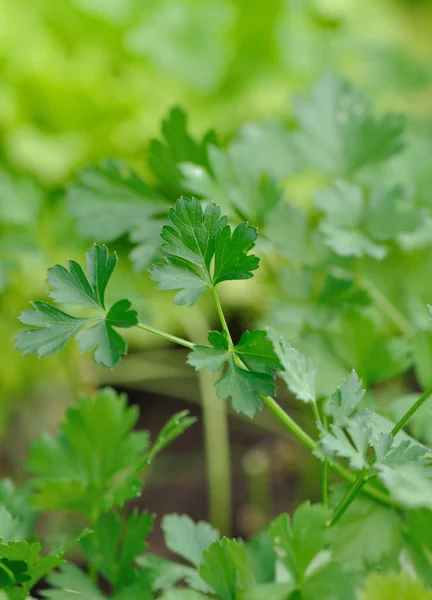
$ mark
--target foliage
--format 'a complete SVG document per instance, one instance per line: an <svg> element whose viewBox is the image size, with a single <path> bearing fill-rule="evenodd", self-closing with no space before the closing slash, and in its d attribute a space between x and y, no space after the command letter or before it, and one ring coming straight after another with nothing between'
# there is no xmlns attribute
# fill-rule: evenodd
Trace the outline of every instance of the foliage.
<svg viewBox="0 0 432 600"><path fill-rule="evenodd" d="M86 398L68 410L59 435L42 437L30 450L29 470L33 473L31 500L44 510L77 512L85 517L92 531L79 540L89 563L89 574L68 563L47 578L52 587L43 592L44 597L59 600L75 595L97 599L105 597L96 584L99 575L110 584L111 597L118 600L135 597L183 598L186 584L193 598L217 597L221 600L258 600L270 597L285 600L348 600L382 594L416 595L427 598L431 567L429 525L431 520L432 456L430 449L401 430L432 393L427 389L395 424L366 405L361 379L353 369L324 403L316 390L317 369L312 360L290 345L278 332L261 330L245 331L236 344L232 339L218 294L219 285L228 280L249 279L258 267L258 258L248 254L258 236L256 230L243 222L232 230L217 205L181 197L169 214L170 224L162 227L161 240L166 259L152 269L152 277L164 289L181 289L173 301L192 305L209 289L223 330L209 332L209 345L198 345L138 322L129 300L121 300L106 310L105 291L118 259L103 246L94 245L86 254L87 277L79 263L70 260L67 269L58 264L47 272L52 298L60 304L74 304L99 311L98 325L138 327L190 349L188 361L193 367L220 374L214 385L221 399L232 398L233 408L252 418L263 405L322 462L322 503L303 502L292 515L277 515L260 538L249 542L220 536L218 531L206 522L195 523L185 515L166 515L161 523L167 548L188 564L159 558L145 551L154 515L127 509L126 502L139 496L145 470L156 454L194 422L184 412L172 417L151 447L146 433L134 431L138 411L110 389L100 391L93 400ZM30 590L38 575L61 565L62 555L48 555L38 560L41 546L13 539L4 544L3 586L18 595ZM275 400L274 376L279 375L296 398L312 408L319 437L314 441ZM25 353L45 348L46 337L39 338L41 322L25 312L22 321L39 328L17 333L17 348ZM5 509L1 515L0 522L5 538L23 534L20 521ZM333 488L328 504L328 469L332 469L350 484ZM59 337L56 323L45 325L55 342L48 351L61 352L66 340ZM83 332L92 332L90 318L80 318ZM80 343L82 352L90 348Z"/></svg>

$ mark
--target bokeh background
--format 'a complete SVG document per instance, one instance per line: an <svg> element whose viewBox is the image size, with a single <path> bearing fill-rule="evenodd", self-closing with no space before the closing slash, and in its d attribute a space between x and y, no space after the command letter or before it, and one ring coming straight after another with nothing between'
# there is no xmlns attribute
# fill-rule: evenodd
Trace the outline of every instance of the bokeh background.
<svg viewBox="0 0 432 600"><path fill-rule="evenodd" d="M29 443L44 430L52 430L68 405L81 393L89 393L105 383L128 392L130 401L141 405L141 426L155 432L174 411L186 408L201 417L202 383L185 363L185 354L139 333L129 336L130 355L116 371L99 370L72 345L58 357L40 360L15 354L11 337L19 327L17 316L30 300L46 297L45 268L70 256L79 260L93 239L88 235L79 235L73 211L65 199L65 189L83 166L111 156L123 160L152 181L146 161L150 140L161 136L161 123L173 106L181 106L188 114L190 130L198 136L213 127L224 145L241 136L247 123L290 123L293 99L326 71L336 71L364 89L378 111L400 111L409 114L409 131L413 136L432 134L432 2L425 0L268 0L20 0L0 0L0 398L1 472L21 482L26 476L23 466ZM317 493L314 462L292 441L286 439L268 416L262 415L252 424L231 415L234 533L246 534L260 527L270 513L292 506L298 497ZM162 457L150 477L142 503L161 514L174 510L188 513L195 518L207 518L208 510L202 428L199 423ZM155 291L145 272L134 273L129 257L130 243L125 235L108 245L120 252L121 266L115 282L122 294L133 299L143 319L174 333L201 340L208 325L217 327L211 305L204 302L200 310L172 306L171 295ZM250 294L240 285L227 286L223 297L234 334L261 321L273 291L260 279ZM290 192L307 201L308 182L304 180L291 184ZM424 161L432 146L424 140L420 154ZM306 468L311 477L298 479Z"/></svg>

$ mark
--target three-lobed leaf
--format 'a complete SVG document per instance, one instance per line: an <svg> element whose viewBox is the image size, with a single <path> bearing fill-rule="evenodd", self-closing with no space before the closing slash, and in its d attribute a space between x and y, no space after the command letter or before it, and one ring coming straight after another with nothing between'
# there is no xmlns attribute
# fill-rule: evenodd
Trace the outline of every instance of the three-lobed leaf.
<svg viewBox="0 0 432 600"><path fill-rule="evenodd" d="M33 310L24 310L20 317L22 323L33 328L16 334L16 349L25 354L37 353L41 357L51 356L65 347L71 339L75 337L82 352L94 351L94 361L113 368L127 351L127 344L123 337L117 332L115 328L130 328L138 323L137 312L131 309L131 303L125 299L117 301L107 311L105 301L106 288L117 264L117 254L110 254L106 246L95 245L86 252L87 276L77 261L69 260L67 269L59 264L49 269L47 281L51 288L49 294L55 302L70 305L84 306L92 311L92 315L86 318L73 316L45 302L32 302Z"/></svg>
<svg viewBox="0 0 432 600"><path fill-rule="evenodd" d="M267 337L266 330L245 331L236 345L231 348L226 332L210 332L209 337L210 346L196 345L188 357L188 362L197 369L207 368L211 372L219 372L226 366L226 370L215 384L216 390L219 396L224 399L231 397L233 409L251 417L263 406L258 395L274 395L275 387L273 383L274 371L282 368L271 342Z"/></svg>
<svg viewBox="0 0 432 600"><path fill-rule="evenodd" d="M174 303L193 305L206 290L213 288L222 281L237 279L246 279L252 277L252 272L258 268L259 258L247 254L254 246L257 236L256 229L245 223L239 225L232 231L225 216L221 216L219 207L211 203L204 208L196 199L179 198L169 214L171 224L163 227L161 235L162 241L162 248L167 256L164 263L154 265L152 269L152 279L158 283L158 290L180 290L174 298Z"/></svg>

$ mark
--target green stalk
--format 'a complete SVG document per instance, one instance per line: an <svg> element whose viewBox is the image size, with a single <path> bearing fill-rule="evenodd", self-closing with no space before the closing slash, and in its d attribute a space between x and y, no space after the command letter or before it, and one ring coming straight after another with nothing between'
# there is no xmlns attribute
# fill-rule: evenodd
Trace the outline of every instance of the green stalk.
<svg viewBox="0 0 432 600"><path fill-rule="evenodd" d="M172 343L178 344L190 349L193 349L194 345L193 343L189 341L167 333L160 330L154 328L145 324L139 323L135 326L140 329L158 336Z"/></svg>
<svg viewBox="0 0 432 600"><path fill-rule="evenodd" d="M374 453L369 460L368 467L363 468L361 472L359 473L352 486L336 508L329 522L329 526L336 523L346 511L366 482L368 475L369 469L376 461L376 454ZM411 418L424 403L428 400L432 393L432 387L424 392L408 411L405 413L392 429L391 434L394 437L402 430Z"/></svg>
<svg viewBox="0 0 432 600"><path fill-rule="evenodd" d="M282 408L273 398L258 394L263 403L290 432L307 448L313 452L317 450L317 444ZM212 413L208 416L208 435L219 427L222 438L218 436L217 455L225 448L229 448L227 426L222 429L222 415L218 415L219 421L212 421L217 415ZM166 333L140 323L138 327L174 343L193 349L194 343ZM398 505L385 493L369 485L364 485L363 492L368 496L386 505L397 507ZM337 463L332 461L328 461L328 468L350 483L354 483L357 479L354 474ZM217 293L214 293L217 311L223 327L231 339ZM225 404L215 397L214 401L208 403L208 410L212 411L215 406L223 407L225 422L227 418ZM223 462L226 462L225 473L230 472L230 460L225 457ZM216 483L212 489L216 489L219 503L219 497L224 488L216 488ZM187 322L187 327L191 329L191 322L196 323L196 319ZM204 325L200 330L203 334ZM216 454L216 439L214 445ZM216 468L214 474L216 482ZM219 423L217 428L215 422ZM222 439L226 440L222 444Z"/></svg>
<svg viewBox="0 0 432 600"><path fill-rule="evenodd" d="M317 444L282 408L273 398L259 394L258 395L266 407L270 409L273 414L284 424L287 429L313 453L317 450ZM378 501L384 504L392 506L398 506L387 494L371 486L366 485L363 490L365 494ZM355 474L346 469L337 463L332 461L328 461L328 467L334 472L347 481L353 483L356 479Z"/></svg>
<svg viewBox="0 0 432 600"><path fill-rule="evenodd" d="M327 507L328 505L328 471L329 465L328 460L329 459L325 458L322 464L322 501L323 505Z"/></svg>
<svg viewBox="0 0 432 600"><path fill-rule="evenodd" d="M198 375L203 414L203 421L209 501L209 520L223 535L229 536L232 529L232 498L230 446L228 424L228 416L226 403L219 398L214 387L215 375L203 370L199 370ZM194 319L185 319L183 326L198 343L206 344L209 326L202 312L195 308Z"/></svg>
<svg viewBox="0 0 432 600"><path fill-rule="evenodd" d="M215 289L213 287L212 289L212 293L216 308L222 327L226 332L227 334L230 345L230 347L233 347L233 343L229 329L223 311L219 298Z"/></svg>

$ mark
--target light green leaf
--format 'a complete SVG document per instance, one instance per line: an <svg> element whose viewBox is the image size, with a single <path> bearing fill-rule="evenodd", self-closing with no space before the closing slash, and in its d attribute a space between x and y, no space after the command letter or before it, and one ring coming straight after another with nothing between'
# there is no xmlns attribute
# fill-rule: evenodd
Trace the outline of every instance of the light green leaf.
<svg viewBox="0 0 432 600"><path fill-rule="evenodd" d="M54 588L41 591L42 597L49 600L72 600L76 598L80 600L104 600L105 597L99 590L87 575L83 571L73 564L66 564L57 572L48 577L48 583Z"/></svg>
<svg viewBox="0 0 432 600"><path fill-rule="evenodd" d="M242 542L238 540L223 538L222 540L214 542L204 553L204 561L200 569L200 574L202 578L220 598L220 600L238 600L245 597L243 594L254 586L255 582L248 556L246 548Z"/></svg>
<svg viewBox="0 0 432 600"><path fill-rule="evenodd" d="M202 522L195 523L186 515L171 514L164 517L162 521L162 528L166 545L171 551L192 563L195 567L199 567L203 561L203 552L214 542L219 538L219 532L206 522Z"/></svg>
<svg viewBox="0 0 432 600"><path fill-rule="evenodd" d="M79 236L88 239L96 239L102 242L109 242L131 232L136 231L140 224L148 221L157 213L166 210L161 198L155 191L150 188L140 176L123 163L116 161L108 160L102 162L98 165L85 168L79 175L79 179L68 188L66 200L70 214L77 220Z"/></svg>
<svg viewBox="0 0 432 600"><path fill-rule="evenodd" d="M360 571L365 568L382 567L390 561L397 565L397 558L401 549L402 537L402 523L399 516L395 510L373 502L364 496L356 498L335 526L329 528L329 539L333 556L336 560L348 570ZM347 491L347 487L343 485L337 494L333 494L333 503L339 502Z"/></svg>
<svg viewBox="0 0 432 600"><path fill-rule="evenodd" d="M328 430L321 429L320 441L320 445L325 455L331 458L337 456L347 458L352 469L361 469L367 466L367 452L373 431L363 423L352 420L348 421L344 429L332 424ZM346 432L351 437L347 437Z"/></svg>
<svg viewBox="0 0 432 600"><path fill-rule="evenodd" d="M325 547L327 543L327 531L326 527L329 516L329 510L321 505L312 505L306 501L295 512L291 521L289 515L283 513L270 524L269 530L277 555L286 567L293 578L297 582L303 581L303 577L312 561Z"/></svg>
<svg viewBox="0 0 432 600"><path fill-rule="evenodd" d="M273 343L276 354L283 368L281 375L291 392L299 399L305 402L316 402L315 385L315 381L316 369L312 363L312 361L301 354L294 348L281 336L276 335L274 332L270 332L270 336Z"/></svg>
<svg viewBox="0 0 432 600"><path fill-rule="evenodd" d="M373 573L368 576L363 589L359 596L359 600L432 600L432 592L426 589L420 581L415 579L408 572L402 572L398 573Z"/></svg>
<svg viewBox="0 0 432 600"><path fill-rule="evenodd" d="M375 117L368 102L361 93L336 75L330 74L324 76L313 86L309 96L298 99L294 109L294 116L299 126L299 130L294 137L302 156L313 166L324 171L340 175L348 174L369 164L381 162L398 153L403 148L403 120L399 115L387 114L380 118Z"/></svg>
<svg viewBox="0 0 432 600"><path fill-rule="evenodd" d="M140 476L144 466L144 453L148 446L148 437L146 433L132 430L138 419L137 407L127 407L126 396L118 395L112 390L107 388L98 392L94 399L86 398L81 399L78 405L69 408L60 432L57 436L44 436L33 444L30 451L29 469L36 477L35 482L36 492L34 498L37 505L46 510L62 510L92 515L104 512L115 506L122 506L125 501L135 497L141 488Z"/></svg>
<svg viewBox="0 0 432 600"><path fill-rule="evenodd" d="M392 467L379 463L376 467L379 477L388 489L391 495L394 500L407 508L427 508L432 509L432 476L431 469L427 467L415 464L403 464Z"/></svg>
<svg viewBox="0 0 432 600"><path fill-rule="evenodd" d="M353 370L347 378L343 382L341 386L334 393L331 398L329 405L334 424L338 426L343 425L355 412L365 393L365 389L361 389L361 381L358 377L357 373Z"/></svg>

